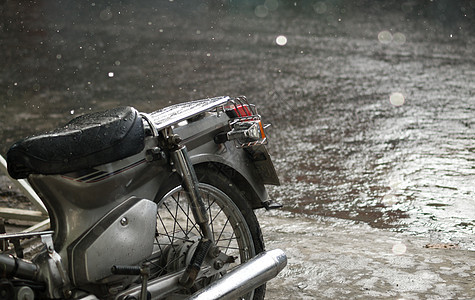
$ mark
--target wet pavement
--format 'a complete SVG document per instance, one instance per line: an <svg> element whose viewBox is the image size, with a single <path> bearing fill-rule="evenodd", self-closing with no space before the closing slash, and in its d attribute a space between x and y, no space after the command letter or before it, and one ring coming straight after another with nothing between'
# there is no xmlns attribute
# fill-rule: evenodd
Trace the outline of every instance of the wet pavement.
<svg viewBox="0 0 475 300"><path fill-rule="evenodd" d="M259 216L268 248L278 248L285 249L288 259L288 265L277 277L268 283L266 299L449 299L475 299L475 252L444 248L445 245L431 244L429 239L373 228L364 224L329 218L319 218L315 219L296 217L280 213L266 213Z"/></svg>
<svg viewBox="0 0 475 300"><path fill-rule="evenodd" d="M57 3L53 1L19 2L7 1L2 10L0 54L2 58L0 81L0 151L3 155L12 143L23 136L51 129L82 113L130 104L143 111L152 111L171 103L220 95L245 95L257 105L265 120L271 123L269 148L283 185L269 188L271 197L285 204L283 212L274 216L262 216L269 247L277 246L289 251L289 269L275 284L283 289L271 293L280 297L291 292L304 297L345 298L346 291L361 297L446 298L468 298L464 274L474 275L475 225L475 143L475 5L473 1L269 1L239 1L223 6L218 2L142 1L131 3ZM5 202L19 196L4 177L0 182L0 198ZM403 243L407 251L401 255L392 254L392 244ZM455 249L426 249L426 245L454 245ZM431 283L414 285L413 292L408 285L421 279ZM345 268L352 261L360 265ZM449 270L452 261L459 267Z"/></svg>

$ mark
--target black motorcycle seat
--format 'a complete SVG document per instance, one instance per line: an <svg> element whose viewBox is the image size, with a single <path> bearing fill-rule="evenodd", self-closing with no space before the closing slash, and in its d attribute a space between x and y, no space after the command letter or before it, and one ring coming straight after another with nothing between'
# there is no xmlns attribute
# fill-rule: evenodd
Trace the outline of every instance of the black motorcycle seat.
<svg viewBox="0 0 475 300"><path fill-rule="evenodd" d="M73 119L63 127L47 133L26 138L15 143L9 150L7 154L8 173L15 179L25 178L31 174L61 174L84 169L111 162L139 153L144 147L144 127L140 114L133 107L121 107L101 112L86 114Z"/></svg>

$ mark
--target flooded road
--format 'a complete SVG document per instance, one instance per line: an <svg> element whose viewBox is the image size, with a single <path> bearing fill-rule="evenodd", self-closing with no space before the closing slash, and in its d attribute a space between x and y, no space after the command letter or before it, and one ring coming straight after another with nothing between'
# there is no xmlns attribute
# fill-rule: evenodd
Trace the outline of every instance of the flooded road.
<svg viewBox="0 0 475 300"><path fill-rule="evenodd" d="M475 5L473 1L445 2L445 6L434 6L429 1L387 2L377 5L365 0L352 5L349 1L298 1L294 3L269 1L265 4L227 4L223 7L215 2L143 1L125 4L85 2L79 5L56 3L52 1L20 2L6 1L2 8L0 55L2 60L0 76L0 149L3 156L11 144L23 136L49 130L80 114L121 105L131 105L143 111L152 111L169 104L218 95L245 95L260 108L260 112L273 126L269 129L270 149L282 182L282 186L270 188L271 197L284 204L284 210L296 215L331 217L366 223L375 228L384 228L428 238L435 243L453 243L464 249L475 250L475 142ZM8 182L3 177L0 187L0 197L16 197Z"/></svg>

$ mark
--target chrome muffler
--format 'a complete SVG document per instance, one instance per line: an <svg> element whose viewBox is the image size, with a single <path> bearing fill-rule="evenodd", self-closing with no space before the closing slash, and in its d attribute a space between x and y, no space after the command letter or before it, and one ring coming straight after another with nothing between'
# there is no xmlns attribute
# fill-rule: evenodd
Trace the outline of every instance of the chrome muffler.
<svg viewBox="0 0 475 300"><path fill-rule="evenodd" d="M192 295L189 299L196 300L203 299L207 300L216 299L234 299L247 293L265 283L276 276L287 264L287 258L284 252L279 249L273 249L259 254L247 262L237 267L219 279L208 286ZM147 289L150 294L152 299L160 299L165 297L181 286L179 280L185 270L181 271L158 278L149 281ZM133 299L139 299L141 291L141 286L136 286L117 295L114 299L118 300Z"/></svg>
<svg viewBox="0 0 475 300"><path fill-rule="evenodd" d="M190 300L234 299L247 293L258 287L276 276L287 264L287 258L284 252L280 249L276 249L264 252L263 252L253 258L247 262L239 266L208 286L192 295L189 299Z"/></svg>

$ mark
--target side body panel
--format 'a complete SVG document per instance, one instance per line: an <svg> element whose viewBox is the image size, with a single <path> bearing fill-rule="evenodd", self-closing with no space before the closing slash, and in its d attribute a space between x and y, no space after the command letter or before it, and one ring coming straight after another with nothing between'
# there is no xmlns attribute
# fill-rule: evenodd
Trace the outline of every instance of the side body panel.
<svg viewBox="0 0 475 300"><path fill-rule="evenodd" d="M130 236L130 245L140 236L138 247L146 241L152 242L155 234L156 209L151 206L156 193L167 180L171 173L170 166L164 161L146 162L145 151L120 161L96 167L92 169L60 175L29 175L29 181L44 203L48 211L54 233L53 237L55 250L60 254L65 269L69 271L69 275L74 278L78 273L69 262L73 256L77 259L89 257L98 244L104 242L99 240L99 236L109 230L124 237ZM134 206L121 211L116 209L131 201L128 199L137 199L137 203L149 203L139 205L147 208L138 219ZM83 264L79 281L96 280L100 278L99 273L94 274L88 271L87 266ZM119 225L122 216L130 215L134 222L128 226ZM121 256L125 262L130 253L114 251L114 255ZM104 265L97 266L105 270L110 270L109 262L103 260ZM146 143L153 147L155 141L148 139ZM143 254L134 256L131 260L137 260L138 256L147 257ZM143 228L137 223L145 221L151 224L143 224ZM116 215L115 219L109 216ZM91 262L82 262L89 265ZM83 255L77 253L83 251ZM107 251L107 247L102 250Z"/></svg>

